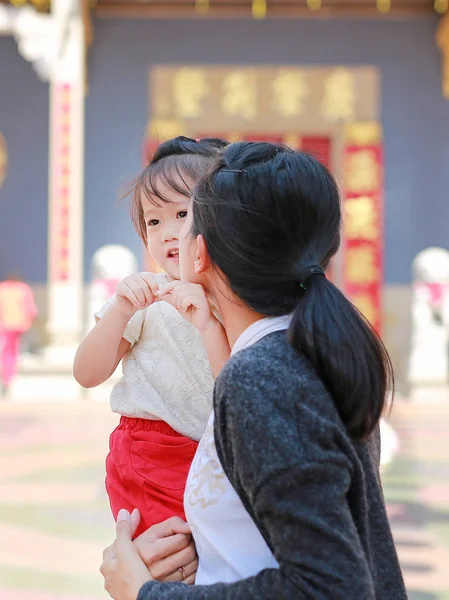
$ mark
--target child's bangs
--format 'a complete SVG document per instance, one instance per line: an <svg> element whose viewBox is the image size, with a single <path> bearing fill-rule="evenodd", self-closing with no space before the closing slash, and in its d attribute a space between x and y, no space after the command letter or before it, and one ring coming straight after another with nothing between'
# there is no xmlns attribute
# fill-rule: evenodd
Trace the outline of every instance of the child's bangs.
<svg viewBox="0 0 449 600"><path fill-rule="evenodd" d="M131 206L131 217L137 231L146 245L147 241L147 229L142 206L142 198L156 206L171 202L170 192L177 193L190 199L192 189L200 178L215 162L214 158L194 155L171 155L147 166L142 173L134 181L123 197L130 195L132 199Z"/></svg>
<svg viewBox="0 0 449 600"><path fill-rule="evenodd" d="M171 201L169 195L171 191L182 195L186 197L190 197L191 189L187 178L196 181L204 168L204 158L200 157L202 165L194 163L200 163L197 156L170 156L151 165L145 170L140 179L140 192L143 197L154 205L158 206L162 203L167 203Z"/></svg>

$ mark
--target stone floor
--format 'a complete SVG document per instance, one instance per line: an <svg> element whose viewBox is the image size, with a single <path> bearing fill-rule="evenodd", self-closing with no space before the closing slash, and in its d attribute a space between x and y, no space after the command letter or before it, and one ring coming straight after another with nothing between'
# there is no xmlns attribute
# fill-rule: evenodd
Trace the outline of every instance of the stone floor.
<svg viewBox="0 0 449 600"><path fill-rule="evenodd" d="M103 548L111 541L113 528L103 487L103 463L106 452L108 435L117 421L104 402L93 402L87 399L45 402L35 398L32 402L21 396L21 401L14 398L0 402L0 564L0 600L92 600L109 597L103 590L98 568ZM433 401L431 395L428 402L410 403L397 401L391 420L400 435L400 453L382 473L388 508L411 600L449 600L449 402Z"/></svg>
<svg viewBox="0 0 449 600"><path fill-rule="evenodd" d="M429 392L429 402L410 403L396 402L391 421L400 437L400 452L383 473L383 482L386 500L410 600L449 600L449 397L446 404L439 400L432 402L432 392Z"/></svg>

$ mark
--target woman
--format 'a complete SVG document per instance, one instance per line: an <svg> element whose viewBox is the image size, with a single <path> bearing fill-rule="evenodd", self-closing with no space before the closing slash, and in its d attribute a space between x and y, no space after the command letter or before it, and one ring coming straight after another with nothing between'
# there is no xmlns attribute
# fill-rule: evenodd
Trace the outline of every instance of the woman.
<svg viewBox="0 0 449 600"><path fill-rule="evenodd" d="M392 375L388 354L370 326L323 273L338 248L341 220L338 188L328 171L311 156L277 145L265 143L237 143L226 148L213 171L198 184L180 242L181 279L202 285L221 315L233 355L216 382L213 413L191 468L185 495L185 511L197 545L199 565L195 587L154 582L131 544L129 517L125 515L117 527L117 539L102 566L106 587L115 600L187 599L280 599L403 600L406 594L386 514L379 476L379 425ZM186 309L190 302L172 293L176 305ZM200 308L190 304L189 313Z"/></svg>

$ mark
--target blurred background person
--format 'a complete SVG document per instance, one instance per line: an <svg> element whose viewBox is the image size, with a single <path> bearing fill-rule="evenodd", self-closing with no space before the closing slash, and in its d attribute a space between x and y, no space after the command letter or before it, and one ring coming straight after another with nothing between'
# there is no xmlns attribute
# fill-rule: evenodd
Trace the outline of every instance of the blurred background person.
<svg viewBox="0 0 449 600"><path fill-rule="evenodd" d="M0 319L1 353L1 392L2 396L6 395L13 379L17 372L18 359L21 336L30 329L37 314L37 309L33 292L30 286L21 280L18 275L13 274L0 284Z"/></svg>

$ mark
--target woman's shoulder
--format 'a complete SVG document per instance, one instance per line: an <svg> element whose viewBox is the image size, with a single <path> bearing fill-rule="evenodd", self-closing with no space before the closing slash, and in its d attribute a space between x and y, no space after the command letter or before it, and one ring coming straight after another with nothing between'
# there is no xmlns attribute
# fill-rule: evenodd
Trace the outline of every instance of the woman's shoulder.
<svg viewBox="0 0 449 600"><path fill-rule="evenodd" d="M235 410L280 412L283 416L296 415L301 407L309 413L315 413L322 416L327 415L334 422L338 417L334 403L324 384L306 357L294 349L289 343L286 331L277 331L266 336L251 346L239 352L228 361L218 379L216 386L216 403L224 402L235 406Z"/></svg>
<svg viewBox="0 0 449 600"><path fill-rule="evenodd" d="M340 418L333 398L305 356L297 352L290 346L286 332L275 332L232 357L217 380L214 397L215 433L217 443L232 449L237 440L246 439L245 447L251 448L251 452L264 452L274 457L281 448L288 454L295 446L295 457L302 457L306 461L320 460L324 454L351 469L357 461L356 450Z"/></svg>
<svg viewBox="0 0 449 600"><path fill-rule="evenodd" d="M246 381L252 379L267 382L271 381L276 387L288 387L295 383L302 382L303 386L308 382L317 384L324 389L321 381L310 363L304 355L293 348L289 342L287 331L278 331L269 334L247 348L240 351L230 358L223 370L219 380L226 384L231 384L237 378L241 381Z"/></svg>

